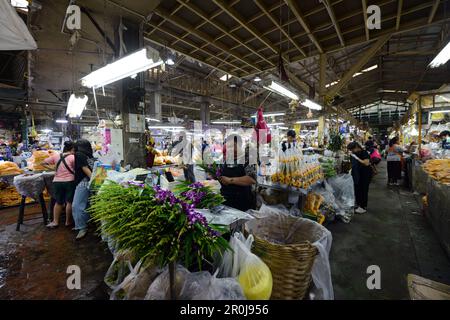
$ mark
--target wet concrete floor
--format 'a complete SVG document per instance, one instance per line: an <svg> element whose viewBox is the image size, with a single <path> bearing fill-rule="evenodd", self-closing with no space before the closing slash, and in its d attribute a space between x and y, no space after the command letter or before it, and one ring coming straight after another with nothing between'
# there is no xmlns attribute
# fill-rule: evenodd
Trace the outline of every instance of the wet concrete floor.
<svg viewBox="0 0 450 320"><path fill-rule="evenodd" d="M402 187L387 187L386 161L379 164L379 173L374 179L370 186L368 212L362 215L355 215L349 224L339 223L334 223L328 226L333 236L333 242L330 257L331 270L335 295L335 299L410 299L407 284L407 276L410 272L441 283L450 284L450 260L441 246L431 226L423 215L421 209L421 196L413 194ZM366 283L368 277L367 268L371 265L376 265L380 267L381 275L381 289L368 290Z"/></svg>
<svg viewBox="0 0 450 320"><path fill-rule="evenodd" d="M31 205L26 207L25 223L19 232L15 231L18 208L0 209L0 299L107 299L106 287L103 282L103 278L113 258L104 243L94 234L94 230L85 238L79 241L75 240L76 233L62 224L57 229L47 230L43 224L39 206ZM81 273L81 289L69 290L67 286L67 268L71 265L76 265L80 267Z"/></svg>

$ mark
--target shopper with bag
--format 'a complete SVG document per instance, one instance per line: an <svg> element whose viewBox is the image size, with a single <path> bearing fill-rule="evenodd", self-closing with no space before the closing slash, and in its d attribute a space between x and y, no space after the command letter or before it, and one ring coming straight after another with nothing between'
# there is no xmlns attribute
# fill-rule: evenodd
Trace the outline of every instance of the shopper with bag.
<svg viewBox="0 0 450 320"><path fill-rule="evenodd" d="M401 175L404 159L402 155L404 151L399 145L399 137L395 137L390 140L389 145L387 156L388 185L399 185L398 179L399 181L402 175Z"/></svg>
<svg viewBox="0 0 450 320"><path fill-rule="evenodd" d="M353 177L355 196L355 204L356 206L355 213L362 214L367 212L368 195L369 189L369 185L371 181L372 175L372 170L370 162L370 156L367 151L362 149L361 145L357 142L351 142L347 147L348 150L351 151L352 160L352 168L351 172Z"/></svg>
<svg viewBox="0 0 450 320"><path fill-rule="evenodd" d="M65 210L66 218L65 225L69 227L72 223L72 204L75 188L75 165L74 150L75 146L73 142L69 141L64 142L63 153L52 156L44 160L43 165L46 167L56 165L55 170L55 175L53 181L54 196L56 201L53 213L53 221L46 226L49 228L55 228L59 226L59 221L62 211L65 205Z"/></svg>
<svg viewBox="0 0 450 320"><path fill-rule="evenodd" d="M89 190L89 183L93 167L95 161L91 144L88 140L81 139L76 142L75 165L75 186L76 184L73 206L73 213L75 224L74 230L78 231L76 238L78 240L86 236L87 232L87 223L89 219L89 214L85 211L87 210L90 191Z"/></svg>

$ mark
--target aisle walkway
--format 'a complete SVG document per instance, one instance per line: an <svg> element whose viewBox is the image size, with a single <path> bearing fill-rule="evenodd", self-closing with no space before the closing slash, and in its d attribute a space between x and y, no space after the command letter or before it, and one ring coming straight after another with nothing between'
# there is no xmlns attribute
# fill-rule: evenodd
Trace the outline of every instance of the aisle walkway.
<svg viewBox="0 0 450 320"><path fill-rule="evenodd" d="M370 187L368 213L361 215L355 215L349 224L337 222L328 226L333 235L333 243L330 258L335 295L335 299L409 299L406 277L409 272L437 281L450 284L450 261L441 247L431 227L421 212L419 204L420 198L402 187L387 187L386 162L379 164L379 173L374 179ZM381 290L369 290L366 285L366 281L369 276L366 271L369 265L378 265L381 270Z"/></svg>

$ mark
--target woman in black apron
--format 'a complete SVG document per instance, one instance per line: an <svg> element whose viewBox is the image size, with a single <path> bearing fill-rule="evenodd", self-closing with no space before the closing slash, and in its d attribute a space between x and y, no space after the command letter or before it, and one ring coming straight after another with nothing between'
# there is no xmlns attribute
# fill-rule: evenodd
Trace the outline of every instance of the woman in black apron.
<svg viewBox="0 0 450 320"><path fill-rule="evenodd" d="M221 176L219 180L222 186L221 189L221 193L225 199L225 205L235 208L242 211L246 211L254 207L253 206L252 185L256 183L254 173L251 167L246 160L246 164L223 164L222 169ZM236 153L237 147L237 138L235 141L235 163L237 157Z"/></svg>

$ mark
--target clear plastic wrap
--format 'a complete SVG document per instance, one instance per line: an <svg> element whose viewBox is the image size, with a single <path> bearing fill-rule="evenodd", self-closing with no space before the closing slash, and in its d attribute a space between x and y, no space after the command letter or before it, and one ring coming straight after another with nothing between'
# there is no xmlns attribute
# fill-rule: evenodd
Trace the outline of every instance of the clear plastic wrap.
<svg viewBox="0 0 450 320"><path fill-rule="evenodd" d="M351 210L355 204L355 196L354 192L353 179L350 174L341 174L337 176L325 180L325 188L333 193L336 203L339 207L341 212L344 211L346 212Z"/></svg>
<svg viewBox="0 0 450 320"><path fill-rule="evenodd" d="M329 260L329 252L331 248L332 238L330 231L318 223L309 219L294 217L282 214L273 215L268 218L249 221L246 225L248 232L268 241L277 244L287 245L300 243L306 241L317 247L319 253L315 260L311 271L314 287L312 298L317 299L334 299ZM275 227L277 223L281 224L279 228ZM267 230L273 230L273 232L267 232Z"/></svg>
<svg viewBox="0 0 450 320"><path fill-rule="evenodd" d="M44 191L45 187L45 183L42 174L23 174L14 177L14 185L20 195L29 197L34 199L38 199L39 195Z"/></svg>
<svg viewBox="0 0 450 320"><path fill-rule="evenodd" d="M247 239L240 233L235 233L230 240L230 246L233 251L227 251L224 255L223 261L219 271L222 276L227 277L237 278L247 299L252 300L266 300L270 298L272 290L272 275L267 265L257 256L251 252L251 248L253 241L253 236L250 235Z"/></svg>
<svg viewBox="0 0 450 320"><path fill-rule="evenodd" d="M105 274L104 281L108 287L114 291L123 281L128 274L130 274L133 269L131 262L132 256L129 251L124 251L116 254L113 261Z"/></svg>
<svg viewBox="0 0 450 320"><path fill-rule="evenodd" d="M236 279L230 278L218 278L205 271L192 273L183 267L179 265L176 267L175 280L175 291L178 299L185 300L241 300L245 299L242 289ZM145 300L165 300L170 299L170 285L168 268L166 267L165 271L157 277L148 289Z"/></svg>
<svg viewBox="0 0 450 320"><path fill-rule="evenodd" d="M142 300L145 296L149 287L155 278L159 275L160 271L154 264L149 264L147 263L144 267L142 259L130 271L130 272L119 285L116 286L112 292L110 298L112 300Z"/></svg>
<svg viewBox="0 0 450 320"><path fill-rule="evenodd" d="M144 299L147 300L170 300L170 283L169 270L167 266L164 271L157 277L149 287ZM184 285L187 277L190 273L187 269L180 265L177 265L175 269L175 279L174 290L176 295L179 300L184 298L181 294Z"/></svg>

